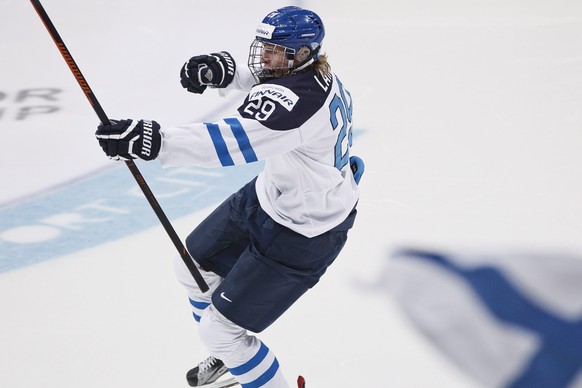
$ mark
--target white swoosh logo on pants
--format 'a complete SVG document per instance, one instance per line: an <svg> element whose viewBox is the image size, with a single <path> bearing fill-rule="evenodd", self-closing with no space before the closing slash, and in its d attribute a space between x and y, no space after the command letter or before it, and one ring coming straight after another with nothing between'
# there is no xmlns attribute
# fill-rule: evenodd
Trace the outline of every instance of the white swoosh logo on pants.
<svg viewBox="0 0 582 388"><path fill-rule="evenodd" d="M232 303L232 300L231 300L225 296L225 292L222 292L220 295L220 297L226 300L227 301Z"/></svg>

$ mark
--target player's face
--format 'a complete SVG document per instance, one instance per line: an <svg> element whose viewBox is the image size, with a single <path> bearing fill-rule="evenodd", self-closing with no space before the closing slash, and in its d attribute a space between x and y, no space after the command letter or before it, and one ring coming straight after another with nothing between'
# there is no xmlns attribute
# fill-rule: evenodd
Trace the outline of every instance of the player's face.
<svg viewBox="0 0 582 388"><path fill-rule="evenodd" d="M285 48L280 46L267 43L264 47L261 58L263 67L266 69L274 71L279 70L288 69L288 62L286 58Z"/></svg>
<svg viewBox="0 0 582 388"><path fill-rule="evenodd" d="M294 64L294 50L287 47L262 41L257 39L250 45L248 64L249 68L258 81L275 78L280 78L289 75Z"/></svg>

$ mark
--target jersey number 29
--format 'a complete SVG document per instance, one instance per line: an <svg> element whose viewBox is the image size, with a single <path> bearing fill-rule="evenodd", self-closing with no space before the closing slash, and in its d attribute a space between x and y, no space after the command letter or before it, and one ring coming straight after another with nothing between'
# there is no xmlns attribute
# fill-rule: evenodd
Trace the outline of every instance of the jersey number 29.
<svg viewBox="0 0 582 388"><path fill-rule="evenodd" d="M340 171L349 161L349 149L352 145L352 99L350 93L344 90L342 83L337 79L340 92L340 96L336 93L329 106L330 112L330 122L333 130L340 128L334 150L335 158L335 167ZM347 94L349 98L349 105L345 95Z"/></svg>

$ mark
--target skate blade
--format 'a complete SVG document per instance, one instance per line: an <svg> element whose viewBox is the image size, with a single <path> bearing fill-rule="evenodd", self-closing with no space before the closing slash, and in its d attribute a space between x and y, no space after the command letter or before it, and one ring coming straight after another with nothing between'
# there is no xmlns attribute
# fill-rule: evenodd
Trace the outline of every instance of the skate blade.
<svg viewBox="0 0 582 388"><path fill-rule="evenodd" d="M234 376L224 380L218 381L198 387L199 388L225 388L239 386L239 383L235 380Z"/></svg>

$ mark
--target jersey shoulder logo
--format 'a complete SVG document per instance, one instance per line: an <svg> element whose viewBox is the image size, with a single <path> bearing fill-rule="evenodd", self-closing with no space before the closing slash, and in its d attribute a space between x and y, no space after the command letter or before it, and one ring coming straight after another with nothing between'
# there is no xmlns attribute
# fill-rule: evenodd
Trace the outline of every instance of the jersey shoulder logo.
<svg viewBox="0 0 582 388"><path fill-rule="evenodd" d="M265 97L278 103L288 111L291 111L297 103L299 99L298 95L288 88L284 86L275 84L262 84L254 87L251 90L248 97L249 101L255 101Z"/></svg>

